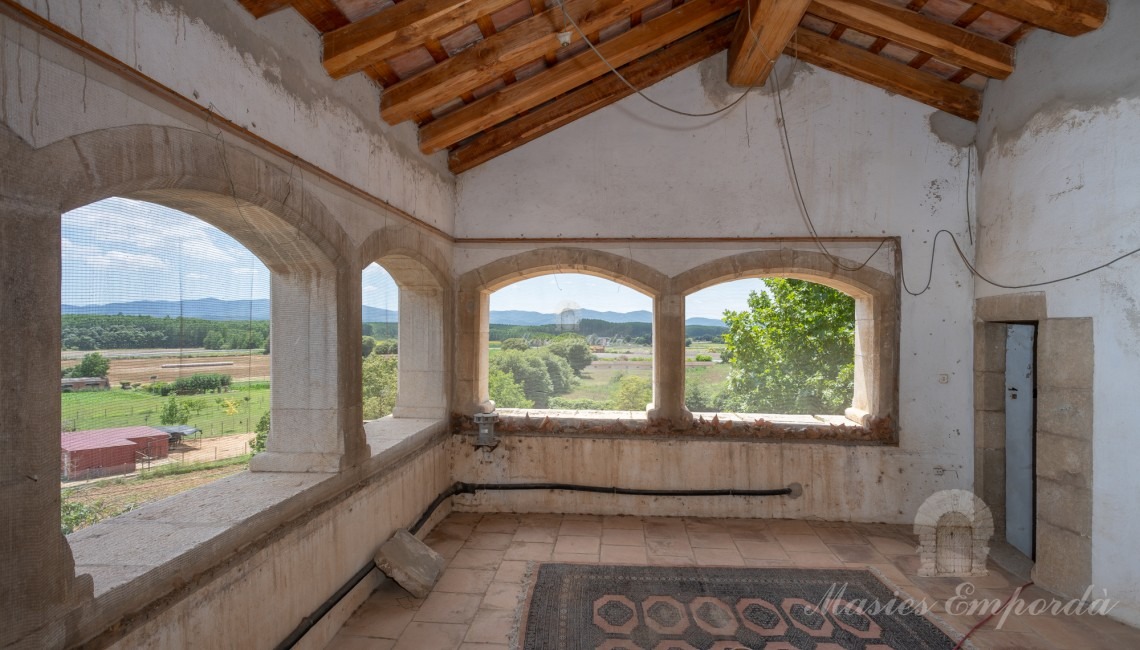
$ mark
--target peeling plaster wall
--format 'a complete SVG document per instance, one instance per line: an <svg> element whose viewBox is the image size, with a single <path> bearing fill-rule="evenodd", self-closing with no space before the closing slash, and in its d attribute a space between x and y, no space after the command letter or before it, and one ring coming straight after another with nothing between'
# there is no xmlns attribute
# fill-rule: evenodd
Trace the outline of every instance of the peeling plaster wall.
<svg viewBox="0 0 1140 650"><path fill-rule="evenodd" d="M665 114L634 95L459 176L457 237L483 238L550 237L803 237L808 234L795 199L777 121L774 91L764 87L719 118L690 119ZM919 291L927 280L933 234L944 227L967 243L966 203L967 151L962 145L972 141L973 125L933 117L933 109L832 73L784 59L778 67L791 144L802 191L821 236L900 236L908 286ZM831 449L824 445L783 445L777 449L785 463L814 472L841 472L840 481L817 475L815 483L834 483L834 488L817 492L822 501L797 515L909 523L923 500L938 489L967 488L972 484L972 280L945 242L936 255L931 290L919 298L901 297L900 444L897 448ZM691 243L597 243L577 241L560 245L599 249L632 258L669 276L744 250L786 247L817 251L811 242ZM739 95L724 84L725 57L722 53L647 89L651 97L687 111L708 111L724 106ZM531 243L459 243L453 256L456 274L532 247ZM622 442L643 450L614 476L632 480L657 475L655 442ZM853 481L862 500L857 510L844 509L835 492L849 489ZM836 244L841 255L862 261L874 247ZM730 445L687 443L679 446L701 455ZM870 263L877 268L898 272L882 254ZM818 457L836 460L827 470L815 462ZM760 445L759 454L776 453L776 446ZM740 475L740 486L763 477Z"/></svg>
<svg viewBox="0 0 1140 650"><path fill-rule="evenodd" d="M1037 31L1018 47L1018 69L1006 82L989 82L979 134L982 170L978 194L979 270L1004 284L1021 284L1068 275L1107 261L1140 245L1140 69L1140 42L1132 30L1140 21L1140 4L1118 0L1110 3L1108 20L1101 30L1073 39ZM1123 603L1112 614L1140 624L1140 562L1135 551L1140 531L1140 475L1135 468L1136 423L1140 418L1136 387L1140 382L1140 260L1134 257L1082 278L1035 289L1046 293L1049 318L1093 317L1093 360L1092 583ZM1006 291L978 282L979 297Z"/></svg>
<svg viewBox="0 0 1140 650"><path fill-rule="evenodd" d="M379 88L361 74L335 82L321 66L321 44L318 32L293 10L284 10L257 21L235 1L193 0L20 0L21 4L134 69L350 183L449 233L454 228L454 178L448 171L442 154L425 158L418 150L413 126L389 127L379 118ZM101 82L96 66L55 54L58 48L44 39L6 27L4 48L0 48L0 87L3 97L0 120L37 148L80 132L113 126L143 123L169 124L170 117L156 114L154 100L131 101L121 93L130 85L115 77Z"/></svg>

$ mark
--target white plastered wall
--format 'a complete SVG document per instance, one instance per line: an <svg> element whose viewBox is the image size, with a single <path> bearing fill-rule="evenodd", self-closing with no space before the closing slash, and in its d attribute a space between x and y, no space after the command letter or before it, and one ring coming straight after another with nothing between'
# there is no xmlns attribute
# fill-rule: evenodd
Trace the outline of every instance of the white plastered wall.
<svg viewBox="0 0 1140 650"><path fill-rule="evenodd" d="M1073 40L1037 31L1018 47L1018 71L1003 83L992 82L986 93L979 139L982 167L978 196L979 241L978 258L981 272L1004 284L1019 284L1070 275L1109 260L1140 245L1140 67L1140 43L1131 29L1140 21L1140 4L1120 1L1110 3L1109 18L1101 29ZM1140 562L1136 555L1136 540L1140 535L1140 474L1135 471L1136 423L1140 417L1135 388L1140 381L1140 259L1130 258L1083 278L1030 290L1045 292L1049 318L1092 317L1094 346L1092 462L1092 580L1098 596L1124 601L1112 614L1140 624ZM1001 294L1007 291L978 282L978 296Z"/></svg>
<svg viewBox="0 0 1140 650"><path fill-rule="evenodd" d="M672 277L699 264L747 250L785 246L816 251L811 242L589 243L589 238L663 238L804 237L808 234L797 206L775 116L775 98L766 87L718 119L689 119L666 114L635 96L586 117L459 176L457 238L566 237L557 245L595 248L632 258ZM968 242L966 202L967 149L950 141L969 143L973 127L904 98L801 63L790 75L786 59L779 67L789 136L803 193L820 235L836 237L900 236L908 284L917 291L926 283L933 234L944 227ZM828 500L797 515L909 523L923 499L938 490L972 485L972 279L945 246L936 256L931 290L919 298L901 297L900 446L840 451L826 445L783 445L784 461L822 483L836 467L858 481L861 507L847 511ZM724 84L724 54L687 69L647 90L654 99L688 111L709 111L736 97ZM533 246L521 243L460 243L453 258L456 275ZM865 246L836 246L838 253L861 261L871 251ZM894 270L885 255L871 261L876 268Z"/></svg>

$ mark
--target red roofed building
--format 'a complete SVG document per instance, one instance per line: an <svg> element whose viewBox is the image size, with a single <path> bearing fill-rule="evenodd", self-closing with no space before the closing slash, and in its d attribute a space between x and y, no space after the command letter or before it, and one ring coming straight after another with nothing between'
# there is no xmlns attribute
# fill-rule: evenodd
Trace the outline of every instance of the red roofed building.
<svg viewBox="0 0 1140 650"><path fill-rule="evenodd" d="M149 426L127 427L61 433L61 472L64 480L75 480L114 474L128 473L135 470L136 460L143 458L166 458L169 448L169 434Z"/></svg>

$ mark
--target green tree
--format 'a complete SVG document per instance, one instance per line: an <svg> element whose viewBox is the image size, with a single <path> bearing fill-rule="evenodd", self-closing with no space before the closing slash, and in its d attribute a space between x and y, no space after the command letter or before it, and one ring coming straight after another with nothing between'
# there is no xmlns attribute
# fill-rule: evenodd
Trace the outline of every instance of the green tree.
<svg viewBox="0 0 1140 650"><path fill-rule="evenodd" d="M531 349L528 353L539 357L546 365L551 381L553 395L560 395L568 393L573 390L577 381L574 371L566 359L545 349Z"/></svg>
<svg viewBox="0 0 1140 650"><path fill-rule="evenodd" d="M525 351L529 349L530 347L527 341L521 338L509 338L501 342L500 348L503 350L514 350Z"/></svg>
<svg viewBox="0 0 1140 650"><path fill-rule="evenodd" d="M579 375L583 369L590 365L594 359L586 339L582 335L571 333L564 333L554 338L547 348L551 352L566 359L575 373Z"/></svg>
<svg viewBox="0 0 1140 650"><path fill-rule="evenodd" d="M652 385L649 379L634 375L623 375L617 383L610 407L615 410L626 410L643 411L652 400Z"/></svg>
<svg viewBox="0 0 1140 650"><path fill-rule="evenodd" d="M182 404L178 402L174 396L171 396L160 411L160 424L165 425L182 425L187 423L190 415L188 409Z"/></svg>
<svg viewBox="0 0 1140 650"><path fill-rule="evenodd" d="M723 355L731 364L727 388L722 397L722 408L745 412L831 414L841 413L851 402L853 390L854 328L854 299L836 290L803 280L771 278L764 280L766 291L749 295L747 312L726 311L724 319L730 330L724 336L727 345Z"/></svg>
<svg viewBox="0 0 1140 650"><path fill-rule="evenodd" d="M370 336L362 336L362 357L366 358L371 355L376 346L376 339Z"/></svg>
<svg viewBox="0 0 1140 650"><path fill-rule="evenodd" d="M255 427L255 435L250 444L251 452L258 453L265 450L268 435L270 428L270 412L266 411L261 417Z"/></svg>
<svg viewBox="0 0 1140 650"><path fill-rule="evenodd" d="M536 408L547 408L554 391L549 371L544 360L537 355L508 349L490 360L490 367L512 375L513 381L521 386L527 399L533 401Z"/></svg>
<svg viewBox="0 0 1140 650"><path fill-rule="evenodd" d="M522 386L515 382L511 374L496 368L490 368L488 376L490 398L495 402L497 408L530 408L534 406L534 402L526 398Z"/></svg>
<svg viewBox="0 0 1140 650"><path fill-rule="evenodd" d="M211 330L204 338L202 344L205 349L216 350L222 349L225 344L224 336L216 330Z"/></svg>
<svg viewBox="0 0 1140 650"><path fill-rule="evenodd" d="M393 411L396 400L398 385L397 369L398 365L397 358L385 356L373 355L363 360L362 375L363 410L365 419L371 420L381 418L388 415Z"/></svg>
<svg viewBox="0 0 1140 650"><path fill-rule="evenodd" d="M79 364L65 371L65 375L73 378L86 377L106 377L109 371L110 366L110 362L98 352L93 352L85 355Z"/></svg>

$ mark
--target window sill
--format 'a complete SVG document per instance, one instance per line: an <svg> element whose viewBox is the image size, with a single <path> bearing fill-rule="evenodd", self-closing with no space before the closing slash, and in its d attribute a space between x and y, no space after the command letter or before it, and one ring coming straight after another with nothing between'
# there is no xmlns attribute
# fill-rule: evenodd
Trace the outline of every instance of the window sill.
<svg viewBox="0 0 1140 650"><path fill-rule="evenodd" d="M76 575L89 574L93 577L96 620L90 623L98 631L124 617L143 611L154 602L188 587L198 577L243 560L246 553L255 551L259 541L280 530L284 521L296 526L332 506L350 487L385 473L447 436L446 420L384 419L364 424L372 455L361 464L336 474L267 472L244 472L165 498L66 536L74 556Z"/></svg>
<svg viewBox="0 0 1140 650"><path fill-rule="evenodd" d="M724 439L733 440L831 442L849 444L894 444L893 428L881 426L864 426L842 415L741 414L737 413L694 413L691 425L684 427L650 421L645 412L541 409L498 409L499 419L495 427L497 433L516 434L576 436ZM469 416L459 416L456 429L462 433L475 432L475 425Z"/></svg>

